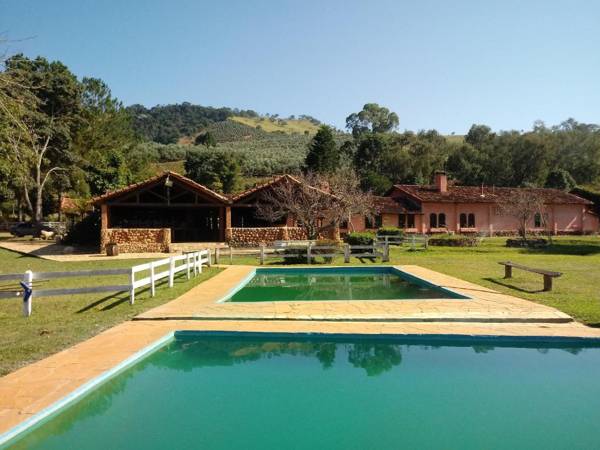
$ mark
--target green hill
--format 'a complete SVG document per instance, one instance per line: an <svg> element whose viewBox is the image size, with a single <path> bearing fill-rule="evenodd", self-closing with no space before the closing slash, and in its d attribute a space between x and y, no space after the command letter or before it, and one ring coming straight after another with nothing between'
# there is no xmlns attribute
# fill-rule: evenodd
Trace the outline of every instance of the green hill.
<svg viewBox="0 0 600 450"><path fill-rule="evenodd" d="M281 119L269 117L248 117L234 116L229 119L253 128L262 130L269 133L279 132L289 134L305 134L307 133L311 135L315 134L321 124L313 119Z"/></svg>

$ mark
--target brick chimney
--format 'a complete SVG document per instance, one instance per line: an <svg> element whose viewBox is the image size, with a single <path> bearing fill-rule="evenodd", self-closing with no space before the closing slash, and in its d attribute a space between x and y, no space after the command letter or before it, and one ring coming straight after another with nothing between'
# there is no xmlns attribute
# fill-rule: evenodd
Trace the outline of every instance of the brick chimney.
<svg viewBox="0 0 600 450"><path fill-rule="evenodd" d="M435 185L436 189L440 192L447 192L447 176L445 172L443 171L437 171L435 174Z"/></svg>

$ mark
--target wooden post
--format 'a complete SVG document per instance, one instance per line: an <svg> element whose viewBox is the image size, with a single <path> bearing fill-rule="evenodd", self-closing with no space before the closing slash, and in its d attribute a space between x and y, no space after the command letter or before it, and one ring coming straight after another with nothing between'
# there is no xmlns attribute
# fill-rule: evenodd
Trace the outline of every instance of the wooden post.
<svg viewBox="0 0 600 450"><path fill-rule="evenodd" d="M220 250L217 246L214 250L215 252L215 264L220 264Z"/></svg>
<svg viewBox="0 0 600 450"><path fill-rule="evenodd" d="M23 314L25 318L31 316L32 310L32 305L33 283L32 285L33 277L33 273L31 270L27 270L24 275L22 286L24 290L23 297Z"/></svg>
<svg viewBox="0 0 600 450"><path fill-rule="evenodd" d="M189 252L187 255L186 261L186 265L187 273L186 273L188 281L191 277L190 274L190 269L191 269L190 265L191 261L191 255Z"/></svg>
<svg viewBox="0 0 600 450"><path fill-rule="evenodd" d="M428 239L429 239L427 235L424 235L424 247L427 251L428 247Z"/></svg>
<svg viewBox="0 0 600 450"><path fill-rule="evenodd" d="M171 255L169 263L169 285L168 283L169 288L173 287L174 283L174 276L175 262L173 257Z"/></svg>
<svg viewBox="0 0 600 450"><path fill-rule="evenodd" d="M345 263L349 263L350 261L350 246L349 244L345 244L344 247L344 261Z"/></svg>
<svg viewBox="0 0 600 450"><path fill-rule="evenodd" d="M415 234L412 234L411 237L411 250L414 251L415 249Z"/></svg>
<svg viewBox="0 0 600 450"><path fill-rule="evenodd" d="M202 273L202 255L200 251L197 254L198 273ZM210 264L210 260L211 256L209 251L207 257Z"/></svg>
<svg viewBox="0 0 600 450"><path fill-rule="evenodd" d="M505 274L504 278L511 278L512 276L512 266L508 265L505 265Z"/></svg>
<svg viewBox="0 0 600 450"><path fill-rule="evenodd" d="M312 242L309 242L307 246L307 264L311 264L312 254L311 252L312 248Z"/></svg>
<svg viewBox="0 0 600 450"><path fill-rule="evenodd" d="M130 274L130 300L129 302L132 306L135 302L135 289L134 285L135 281L135 273L133 269L132 267Z"/></svg>
<svg viewBox="0 0 600 450"><path fill-rule="evenodd" d="M209 248L206 248L207 258L207 267L211 267L212 265L212 257L211 252ZM201 265L200 263L200 267L201 269Z"/></svg>
<svg viewBox="0 0 600 450"><path fill-rule="evenodd" d="M543 275L544 281L544 287L543 291L551 291L552 289L553 278L551 276L547 275Z"/></svg>
<svg viewBox="0 0 600 450"><path fill-rule="evenodd" d="M154 297L155 295L156 290L155 289L155 269L154 262L153 260L150 264L150 275L151 293L151 297Z"/></svg>
<svg viewBox="0 0 600 450"><path fill-rule="evenodd" d="M389 244L386 242L384 245L383 251L382 262L389 262Z"/></svg>
<svg viewBox="0 0 600 450"><path fill-rule="evenodd" d="M266 246L262 245L260 247L260 264L263 265L264 265L265 251L265 247Z"/></svg>

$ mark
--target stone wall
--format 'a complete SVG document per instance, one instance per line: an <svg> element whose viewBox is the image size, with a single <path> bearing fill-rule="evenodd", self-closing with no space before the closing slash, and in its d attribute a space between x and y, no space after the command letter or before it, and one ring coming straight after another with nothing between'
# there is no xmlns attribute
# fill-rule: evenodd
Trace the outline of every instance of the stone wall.
<svg viewBox="0 0 600 450"><path fill-rule="evenodd" d="M158 228L154 229L146 228L141 228L137 229L133 228L110 228L101 230L101 251L103 254L106 250L106 244L111 243L116 243L120 253L134 253L157 252L168 252L171 241L171 230L168 228Z"/></svg>
<svg viewBox="0 0 600 450"><path fill-rule="evenodd" d="M268 245L275 241L284 240L306 240L306 234L303 228L296 227L268 227L246 228L240 228L234 227L227 230L226 234L229 244L233 247L255 247L263 244Z"/></svg>

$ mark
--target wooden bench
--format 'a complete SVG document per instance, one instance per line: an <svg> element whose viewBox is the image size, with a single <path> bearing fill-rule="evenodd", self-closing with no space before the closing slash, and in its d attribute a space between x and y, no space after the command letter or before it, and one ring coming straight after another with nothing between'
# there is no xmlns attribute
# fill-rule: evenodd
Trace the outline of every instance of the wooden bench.
<svg viewBox="0 0 600 450"><path fill-rule="evenodd" d="M512 269L515 268L543 275L544 285L543 291L552 291L552 282L553 278L561 277L562 273L561 272L557 272L534 268L529 267L516 263L508 261L504 262L498 262L505 267L505 278L512 278Z"/></svg>

